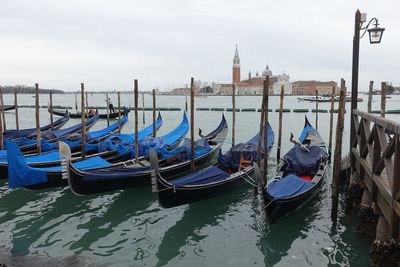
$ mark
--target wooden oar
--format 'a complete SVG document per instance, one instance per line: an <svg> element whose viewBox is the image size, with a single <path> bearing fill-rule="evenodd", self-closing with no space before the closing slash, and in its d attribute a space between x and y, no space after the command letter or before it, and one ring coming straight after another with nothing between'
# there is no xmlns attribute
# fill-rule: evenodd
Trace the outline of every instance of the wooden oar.
<svg viewBox="0 0 400 267"><path fill-rule="evenodd" d="M301 146L302 148L308 152L310 152L310 150L305 146L303 144L296 140L294 140L294 136L291 132L290 142Z"/></svg>

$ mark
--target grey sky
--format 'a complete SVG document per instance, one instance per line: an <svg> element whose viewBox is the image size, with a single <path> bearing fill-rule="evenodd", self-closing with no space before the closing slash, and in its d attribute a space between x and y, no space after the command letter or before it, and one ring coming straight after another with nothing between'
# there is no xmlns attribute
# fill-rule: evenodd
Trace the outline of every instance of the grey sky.
<svg viewBox="0 0 400 267"><path fill-rule="evenodd" d="M178 1L78 0L58 1L42 0L8 1L2 0L0 6L0 85L31 84L39 82L42 88L57 88L65 90L78 90L80 82L84 82L89 90L131 90L133 78L139 79L140 89L147 90L157 87L164 90L182 86L190 81L191 76L204 81L231 82L231 67L235 44L238 43L241 62L242 78L247 77L248 70L261 71L268 64L274 73L289 72L292 81L313 79L338 81L343 76L350 88L352 42L354 27L354 14L357 8L367 13L368 20L375 16L386 29L381 45L370 45L366 35L361 41L360 60L360 90L366 90L369 80L393 82L394 85L400 85L400 15L400 1L345 0L335 1L316 0L242 1L222 1L192 0Z"/></svg>

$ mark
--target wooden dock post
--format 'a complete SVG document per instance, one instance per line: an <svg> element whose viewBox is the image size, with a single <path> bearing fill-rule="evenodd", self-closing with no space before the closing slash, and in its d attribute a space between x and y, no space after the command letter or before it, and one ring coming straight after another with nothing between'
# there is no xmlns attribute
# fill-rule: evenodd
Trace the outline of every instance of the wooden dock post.
<svg viewBox="0 0 400 267"><path fill-rule="evenodd" d="M335 147L334 160L333 174L332 187L332 201L331 218L333 223L337 222L338 199L339 193L340 170L341 164L342 140L344 125L344 112L346 100L346 90L345 83L344 79L341 79L340 97L338 118L337 122L336 135Z"/></svg>
<svg viewBox="0 0 400 267"><path fill-rule="evenodd" d="M156 137L156 93L154 88L152 91L153 110L152 117L153 128L153 132L152 136L153 138Z"/></svg>
<svg viewBox="0 0 400 267"><path fill-rule="evenodd" d="M232 147L235 146L235 128L236 110L235 96L236 92L236 83L233 83L232 86Z"/></svg>
<svg viewBox="0 0 400 267"><path fill-rule="evenodd" d="M4 105L3 92L1 86L0 89L0 93L1 109L1 114L3 122L3 128L5 132L6 129L6 125L5 114Z"/></svg>
<svg viewBox="0 0 400 267"><path fill-rule="evenodd" d="M85 113L84 90L84 83L81 83L81 123L82 127L81 134L81 150L82 159L85 159L86 157L86 151L85 147L86 141L86 128Z"/></svg>
<svg viewBox="0 0 400 267"><path fill-rule="evenodd" d="M381 85L381 109L380 113L381 117L385 117L386 107L386 82L382 82Z"/></svg>
<svg viewBox="0 0 400 267"><path fill-rule="evenodd" d="M78 104L77 97L77 93L75 93L75 109L77 113L78 111Z"/></svg>
<svg viewBox="0 0 400 267"><path fill-rule="evenodd" d="M278 130L278 135L277 154L276 159L277 161L277 165L279 166L281 151L282 133L282 128L283 110L284 92L284 87L283 85L281 86L280 99L279 115Z"/></svg>
<svg viewBox="0 0 400 267"><path fill-rule="evenodd" d="M86 90L85 95L86 109L86 116L88 119L90 114L89 113L88 96L88 92Z"/></svg>
<svg viewBox="0 0 400 267"><path fill-rule="evenodd" d="M187 92L185 95L185 111L187 114L188 110L187 97Z"/></svg>
<svg viewBox="0 0 400 267"><path fill-rule="evenodd" d="M3 134L4 130L3 132L3 127L2 116L0 116L0 149L3 150L4 148L4 139L3 141L4 137Z"/></svg>
<svg viewBox="0 0 400 267"><path fill-rule="evenodd" d="M106 94L106 102L107 118L107 126L111 125L109 123L110 119L109 114L109 106L111 102L110 101L108 94L108 91Z"/></svg>
<svg viewBox="0 0 400 267"><path fill-rule="evenodd" d="M54 122L53 115L53 98L52 91L51 89L49 93L50 97L50 101L49 105L51 106L49 106L50 112L50 118L51 128L53 131L53 120Z"/></svg>
<svg viewBox="0 0 400 267"><path fill-rule="evenodd" d="M145 107L144 98L144 94L142 91L142 123L145 124Z"/></svg>
<svg viewBox="0 0 400 267"><path fill-rule="evenodd" d="M17 91L17 89L15 89L14 92L14 99L15 111L15 115L16 129L19 130L19 121L18 106Z"/></svg>
<svg viewBox="0 0 400 267"><path fill-rule="evenodd" d="M331 100L330 117L329 137L329 158L331 161L332 148L333 124L334 105L335 101L335 87L333 87L332 90Z"/></svg>
<svg viewBox="0 0 400 267"><path fill-rule="evenodd" d="M118 132L121 133L121 112L120 97L120 93L118 90L117 94L118 98L118 123L119 121L118 128Z"/></svg>
<svg viewBox="0 0 400 267"><path fill-rule="evenodd" d="M264 110L265 98L266 97L265 93L265 89L264 87L263 94L261 108L259 131L258 137L257 154L257 165L261 167L260 163L261 161L261 153L262 139L262 135L264 124L264 118L265 114Z"/></svg>
<svg viewBox="0 0 400 267"><path fill-rule="evenodd" d="M263 167L264 165L263 172L263 177L264 185L266 185L268 177L268 127L268 119L269 99L269 76L266 76L266 80L264 82L264 89L266 97L264 105L264 114L265 112L264 119L264 127L263 131L264 135L264 162Z"/></svg>
<svg viewBox="0 0 400 267"><path fill-rule="evenodd" d="M318 130L318 110L319 106L318 95L318 89L316 89L316 112L315 117L316 115L315 129Z"/></svg>
<svg viewBox="0 0 400 267"><path fill-rule="evenodd" d="M369 87L368 98L368 105L367 109L368 107L367 112L370 113L371 113L372 109L372 100L373 96L372 95L373 91L373 87L374 81L370 81Z"/></svg>
<svg viewBox="0 0 400 267"><path fill-rule="evenodd" d="M191 171L194 172L195 170L195 154L194 135L194 88L194 79L195 78L191 77L191 81L190 98L190 124L191 144Z"/></svg>
<svg viewBox="0 0 400 267"><path fill-rule="evenodd" d="M40 154L41 154L41 133L40 129L39 112L39 84L37 83L35 83L35 106L36 128L37 146L37 153Z"/></svg>
<svg viewBox="0 0 400 267"><path fill-rule="evenodd" d="M134 96L135 120L135 162L138 162L139 155L138 134L138 81L136 78L134 81Z"/></svg>

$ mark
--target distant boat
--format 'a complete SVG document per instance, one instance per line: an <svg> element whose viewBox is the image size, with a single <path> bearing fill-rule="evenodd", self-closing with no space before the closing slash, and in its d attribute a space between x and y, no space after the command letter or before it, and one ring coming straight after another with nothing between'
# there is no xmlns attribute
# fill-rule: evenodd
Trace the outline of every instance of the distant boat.
<svg viewBox="0 0 400 267"><path fill-rule="evenodd" d="M317 102L315 101L322 102L331 102L331 99L333 99L329 96L318 96L318 98L315 96L306 96L302 97L298 97L297 99L300 101ZM351 102L351 96L346 96L346 102ZM337 102L340 100L340 96L336 96L335 99L336 103ZM357 97L357 102L363 102L363 99L359 97L358 99Z"/></svg>

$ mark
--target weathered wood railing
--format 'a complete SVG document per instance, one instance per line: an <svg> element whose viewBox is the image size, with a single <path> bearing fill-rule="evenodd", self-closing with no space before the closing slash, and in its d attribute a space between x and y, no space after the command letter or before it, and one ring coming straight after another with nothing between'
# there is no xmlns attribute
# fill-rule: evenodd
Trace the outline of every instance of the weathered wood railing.
<svg viewBox="0 0 400 267"><path fill-rule="evenodd" d="M376 239L380 241L385 241L391 239L399 240L400 192L400 123L358 110L354 110L352 114L352 121L356 130L353 144L351 144L351 150L352 158L351 162L352 176L356 183L364 189L364 193L369 194L375 211L380 215L377 228Z"/></svg>

